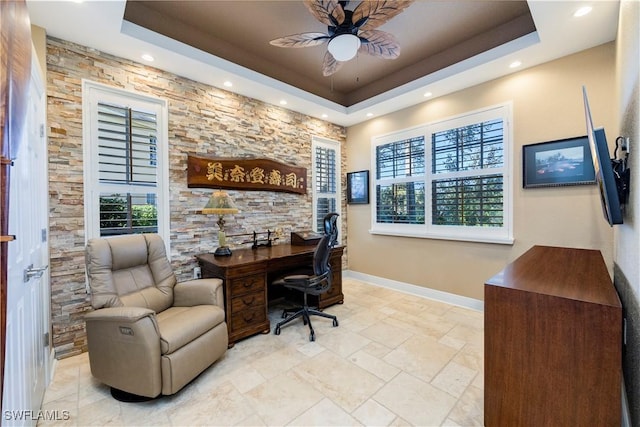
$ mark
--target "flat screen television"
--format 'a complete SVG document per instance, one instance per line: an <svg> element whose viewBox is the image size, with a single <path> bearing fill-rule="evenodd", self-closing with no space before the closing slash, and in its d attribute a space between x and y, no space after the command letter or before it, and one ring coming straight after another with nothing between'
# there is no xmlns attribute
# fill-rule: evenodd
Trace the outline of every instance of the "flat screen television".
<svg viewBox="0 0 640 427"><path fill-rule="evenodd" d="M604 129L602 128L594 128L587 96L586 88L583 85L583 94L587 134L589 141L595 173L596 182L598 186L601 198L603 213L605 218L610 225L619 224L623 224L623 217L622 208L618 191L618 183L613 168L610 156Z"/></svg>

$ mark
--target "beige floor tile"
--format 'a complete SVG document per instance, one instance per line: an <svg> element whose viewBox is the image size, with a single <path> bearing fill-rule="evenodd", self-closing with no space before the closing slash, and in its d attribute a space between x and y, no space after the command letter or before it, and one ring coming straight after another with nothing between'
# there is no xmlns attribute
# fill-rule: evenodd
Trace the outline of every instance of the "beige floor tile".
<svg viewBox="0 0 640 427"><path fill-rule="evenodd" d="M326 308L328 312L339 316L340 326L335 328L323 319L314 320L317 340L310 343L307 328L300 322L283 329L281 335L261 334L239 341L217 362L176 394L140 403L119 403L110 396L110 389L91 376L87 353L55 362L55 378L46 391L42 408L51 411L69 411L70 419L60 421L39 421L38 426L137 425L236 425L240 426L321 425L332 426L355 425L381 426L438 425L482 426L483 416L484 357L482 313L367 284L348 278L343 281L346 303ZM273 322L279 320L279 313L274 311L269 315Z"/></svg>
<svg viewBox="0 0 640 427"><path fill-rule="evenodd" d="M461 307L453 307L445 313L442 317L449 320L475 328L480 329L484 329L484 312Z"/></svg>
<svg viewBox="0 0 640 427"><path fill-rule="evenodd" d="M158 410L158 404L153 401L149 402L133 403L121 403L121 416L125 425L152 426L172 426L167 410Z"/></svg>
<svg viewBox="0 0 640 427"><path fill-rule="evenodd" d="M200 425L225 426L233 425L243 420L255 412L249 403L242 394L238 392L230 382L225 382L217 389L212 391L208 394L197 394L192 399L172 408L167 411L169 417L172 425L185 425L189 426Z"/></svg>
<svg viewBox="0 0 640 427"><path fill-rule="evenodd" d="M77 423L78 426L94 426L117 425L124 425L125 421L122 417L121 412L120 403L109 395L99 400L93 401L92 403L79 407L79 413Z"/></svg>
<svg viewBox="0 0 640 427"><path fill-rule="evenodd" d="M361 350L349 356L349 360L357 365L373 374L384 381L389 381L400 372L399 368L395 367L363 350Z"/></svg>
<svg viewBox="0 0 640 427"><path fill-rule="evenodd" d="M330 335L317 338L317 341L330 352L340 355L342 357L346 357L361 349L370 343L370 339L363 336L348 329L342 329Z"/></svg>
<svg viewBox="0 0 640 427"><path fill-rule="evenodd" d="M373 395L385 383L381 379L351 362L330 352L325 352L311 359L308 363L297 366L294 371L298 376L314 386L319 391L345 410L350 413Z"/></svg>
<svg viewBox="0 0 640 427"><path fill-rule="evenodd" d="M330 400L325 398L291 422L288 426L358 426L363 424L360 423Z"/></svg>
<svg viewBox="0 0 640 427"><path fill-rule="evenodd" d="M453 409L450 413L448 418L462 426L480 426L484 425L483 410L484 401L483 396L483 390L474 386L470 386L457 402Z"/></svg>
<svg viewBox="0 0 640 427"><path fill-rule="evenodd" d="M429 382L440 372L457 352L457 350L441 344L432 337L416 335L406 341L383 358L383 360L424 381Z"/></svg>
<svg viewBox="0 0 640 427"><path fill-rule="evenodd" d="M361 331L360 334L372 340L390 347L395 348L412 336L413 334L405 329L395 326L384 320L379 322L378 322Z"/></svg>
<svg viewBox="0 0 640 427"><path fill-rule="evenodd" d="M255 369L250 367L247 367L242 369L238 369L226 376L228 379L235 387L240 393L245 393L250 390L264 383L264 382L268 380Z"/></svg>
<svg viewBox="0 0 640 427"><path fill-rule="evenodd" d="M53 419L45 420L38 420L37 425L41 427L46 426L72 427L77 425L78 417L77 398L77 394L71 394L54 401L44 402L41 408L45 412L56 414Z"/></svg>
<svg viewBox="0 0 640 427"><path fill-rule="evenodd" d="M291 347L287 347L255 360L251 363L251 367L261 374L264 378L269 379L274 377L310 359L302 353Z"/></svg>
<svg viewBox="0 0 640 427"><path fill-rule="evenodd" d="M462 397L461 396L477 374L477 371L468 368L454 362L449 362L437 375L431 382L431 384L456 398Z"/></svg>
<svg viewBox="0 0 640 427"><path fill-rule="evenodd" d="M359 332L374 324L380 320L389 316L381 312L374 310L365 310L357 313L341 321L340 322L340 328L345 328L355 332Z"/></svg>
<svg viewBox="0 0 640 427"><path fill-rule="evenodd" d="M483 330L465 325L457 324L452 330L447 333L447 336L457 339L465 341L468 343L481 347L484 341L482 333L478 333Z"/></svg>
<svg viewBox="0 0 640 427"><path fill-rule="evenodd" d="M372 397L379 403L390 409L400 417L417 426L430 426L439 425L446 419L447 415L457 402L455 398L446 393L441 391L427 383L405 373L401 373L389 382Z"/></svg>
<svg viewBox="0 0 640 427"><path fill-rule="evenodd" d="M435 338L441 338L457 325L457 324L436 315L426 312L419 315L414 315L402 312L398 312L389 316L385 321L396 326L416 334L431 336Z"/></svg>
<svg viewBox="0 0 640 427"><path fill-rule="evenodd" d="M387 426L391 424L397 416L392 412L371 398L365 402L352 413L355 418L359 420L363 424L369 426Z"/></svg>
<svg viewBox="0 0 640 427"><path fill-rule="evenodd" d="M392 348L382 344L375 342L371 342L361 349L361 350L373 356L381 359L385 356L392 351Z"/></svg>
<svg viewBox="0 0 640 427"><path fill-rule="evenodd" d="M291 372L287 372L272 379L266 383L254 388L245 394L252 407L265 424L271 426L277 426L284 425L290 422L312 407L325 397L310 384Z"/></svg>

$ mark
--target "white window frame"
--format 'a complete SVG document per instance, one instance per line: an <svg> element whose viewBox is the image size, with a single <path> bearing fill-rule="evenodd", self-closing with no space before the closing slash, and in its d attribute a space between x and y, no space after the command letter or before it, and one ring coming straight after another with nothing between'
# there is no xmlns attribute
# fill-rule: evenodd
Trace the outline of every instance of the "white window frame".
<svg viewBox="0 0 640 427"><path fill-rule="evenodd" d="M371 147L371 159L373 174L370 184L370 193L372 197L370 234L391 235L396 236L505 244L513 244L513 188L512 177L513 173L512 144L512 103L508 102L429 123L383 135L373 137ZM432 224L432 181L437 178L442 179L442 174L433 174L431 143L433 134L441 131L483 122L499 118L503 119L503 148L504 162L502 168L491 168L491 173L503 174L503 227L479 227L440 225ZM377 180L376 148L381 145L417 137L424 134L425 146L425 174L423 178L425 187L425 224L400 224L378 223L376 214L377 200L376 185L387 183L391 180ZM392 180L395 182L417 181L414 177ZM478 175L478 170L459 173L473 176Z"/></svg>
<svg viewBox="0 0 640 427"><path fill-rule="evenodd" d="M158 234L163 238L168 256L170 256L170 219L169 196L168 139L168 105L166 100L134 92L113 87L83 79L82 83L83 97L83 149L84 153L85 239L100 237L99 210L100 192L136 192L135 186L116 185L100 183L99 176L97 140L97 102L103 102L119 104L142 110L155 112L157 123L157 186L154 191L157 197Z"/></svg>
<svg viewBox="0 0 640 427"><path fill-rule="evenodd" d="M316 136L313 136L311 146L312 168L312 228L315 230L317 222L317 207L319 198L335 198L336 211L339 215L337 222L338 230L341 230L341 209L342 205L341 172L341 146L340 142ZM336 186L336 190L335 194L331 193L317 192L317 179L316 150L317 147L335 150L336 154L335 160ZM338 235L338 241L341 241L341 232Z"/></svg>

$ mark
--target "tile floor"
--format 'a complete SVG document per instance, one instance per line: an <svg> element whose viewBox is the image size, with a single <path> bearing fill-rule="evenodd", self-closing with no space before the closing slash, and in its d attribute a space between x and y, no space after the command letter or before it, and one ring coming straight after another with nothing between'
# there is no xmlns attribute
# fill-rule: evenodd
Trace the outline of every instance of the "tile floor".
<svg viewBox="0 0 640 427"><path fill-rule="evenodd" d="M183 426L207 425L230 426L357 426L474 426L483 424L483 313L398 292L345 278L343 284L346 303L325 309L339 318L340 324L336 329L328 319L312 318L316 334L316 342L308 342L308 329L298 322L285 326L280 335L257 335L239 342L221 359L178 393L142 403L123 403L112 399L108 388L91 377L87 353L57 361L54 379L45 394L42 410L70 411L69 420L50 422L56 426L114 425ZM272 326L279 320L280 312L270 312Z"/></svg>

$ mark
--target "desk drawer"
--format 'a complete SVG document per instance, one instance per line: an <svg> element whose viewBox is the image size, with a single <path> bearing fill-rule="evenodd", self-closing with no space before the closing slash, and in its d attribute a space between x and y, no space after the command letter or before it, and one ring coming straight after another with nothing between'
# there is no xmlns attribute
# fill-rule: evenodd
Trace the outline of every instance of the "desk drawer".
<svg viewBox="0 0 640 427"><path fill-rule="evenodd" d="M264 291L261 291L243 295L232 298L231 305L231 309L232 313L238 313L241 311L251 308L265 308L265 298Z"/></svg>
<svg viewBox="0 0 640 427"><path fill-rule="evenodd" d="M259 291L264 293L266 284L265 281L265 274L263 273L232 279L230 281L230 294L231 298L241 295L245 294Z"/></svg>
<svg viewBox="0 0 640 427"><path fill-rule="evenodd" d="M231 324L231 328L234 332L242 329L248 327L254 326L266 321L266 315L264 306L258 307L247 309L232 315Z"/></svg>

